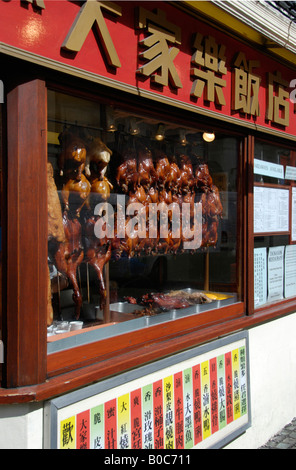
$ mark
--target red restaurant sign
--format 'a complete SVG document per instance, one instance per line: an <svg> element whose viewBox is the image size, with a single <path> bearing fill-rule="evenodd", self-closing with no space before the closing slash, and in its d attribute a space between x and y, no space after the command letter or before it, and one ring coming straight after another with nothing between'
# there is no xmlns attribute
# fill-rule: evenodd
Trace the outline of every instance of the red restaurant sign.
<svg viewBox="0 0 296 470"><path fill-rule="evenodd" d="M283 132L291 138L296 135L296 124L295 107L289 98L291 92L290 83L295 77L295 72L255 49L213 28L167 2L103 2L92 0L77 2L65 0L12 0L0 2L0 52L18 57L111 86L116 86L123 90L182 107L195 112L255 128Z"/></svg>

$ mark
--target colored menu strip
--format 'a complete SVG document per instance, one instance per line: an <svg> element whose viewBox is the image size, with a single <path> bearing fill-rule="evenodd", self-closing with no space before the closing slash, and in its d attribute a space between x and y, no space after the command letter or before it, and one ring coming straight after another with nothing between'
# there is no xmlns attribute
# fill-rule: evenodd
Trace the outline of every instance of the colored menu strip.
<svg viewBox="0 0 296 470"><path fill-rule="evenodd" d="M175 449L184 449L184 417L183 394L183 375L182 371L175 374L174 377L174 399L175 421Z"/></svg>
<svg viewBox="0 0 296 470"><path fill-rule="evenodd" d="M153 388L152 383L142 388L142 427L143 431L142 435L143 441L143 449L153 449L153 438L154 440L153 431Z"/></svg>
<svg viewBox="0 0 296 470"><path fill-rule="evenodd" d="M141 393L141 389L138 389L131 392L130 406L131 408L131 449L138 449L142 448L142 406Z"/></svg>
<svg viewBox="0 0 296 470"><path fill-rule="evenodd" d="M193 396L193 381L192 368L189 368L184 371L184 432L184 445L185 449L193 448L194 444L194 419Z"/></svg>
<svg viewBox="0 0 296 470"><path fill-rule="evenodd" d="M164 396L164 435L165 449L174 449L174 413L173 390L173 378L174 377L170 376L165 378L163 382Z"/></svg>
<svg viewBox="0 0 296 470"><path fill-rule="evenodd" d="M242 346L178 372L147 385L130 391L108 401L87 409L60 421L59 449L189 449L226 427L230 423L247 414L248 409L246 347Z"/></svg>
<svg viewBox="0 0 296 470"><path fill-rule="evenodd" d="M209 361L206 361L201 364L201 376L202 398L202 427L203 439L205 439L211 435L211 419L210 396L210 382L209 365Z"/></svg>

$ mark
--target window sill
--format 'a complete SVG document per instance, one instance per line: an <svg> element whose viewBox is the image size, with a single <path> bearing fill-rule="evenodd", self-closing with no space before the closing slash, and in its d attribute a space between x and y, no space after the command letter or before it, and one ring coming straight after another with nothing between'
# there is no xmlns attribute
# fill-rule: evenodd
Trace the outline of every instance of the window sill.
<svg viewBox="0 0 296 470"><path fill-rule="evenodd" d="M61 363L60 368L60 374L48 378L46 382L41 384L25 387L10 389L0 389L0 404L26 403L46 400L59 395L104 379L113 375L119 374L152 361L156 361L166 356L221 337L243 329L254 327L265 322L274 320L296 311L295 299L281 303L281 305L277 304L257 312L253 315L247 316L243 314L243 304L235 304L236 314L227 307L221 312L224 316L224 320L209 322L205 325L197 325L188 329L177 336L170 330L156 341L144 337L136 344L131 346L127 340L126 347L111 354L106 351L102 355L102 348L98 349L101 353L96 362L90 363L86 356L80 358L80 364L76 364L76 369L69 370ZM75 358L78 351L72 351Z"/></svg>

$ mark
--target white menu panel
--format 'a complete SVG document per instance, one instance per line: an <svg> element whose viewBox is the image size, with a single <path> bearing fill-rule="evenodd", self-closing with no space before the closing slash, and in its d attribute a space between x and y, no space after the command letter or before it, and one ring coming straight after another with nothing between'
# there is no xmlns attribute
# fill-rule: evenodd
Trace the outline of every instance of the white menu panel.
<svg viewBox="0 0 296 470"><path fill-rule="evenodd" d="M282 246L275 247L269 248L268 257L268 301L273 301L283 299L284 283L284 253L286 247Z"/></svg>
<svg viewBox="0 0 296 470"><path fill-rule="evenodd" d="M284 294L286 298L289 297L296 296L296 245L287 245L285 251L285 275Z"/></svg>
<svg viewBox="0 0 296 470"><path fill-rule="evenodd" d="M258 248L254 249L254 306L255 308L266 303L267 299L267 248Z"/></svg>
<svg viewBox="0 0 296 470"><path fill-rule="evenodd" d="M289 190L284 189L260 187L254 186L254 233L283 232L287 232L289 229Z"/></svg>

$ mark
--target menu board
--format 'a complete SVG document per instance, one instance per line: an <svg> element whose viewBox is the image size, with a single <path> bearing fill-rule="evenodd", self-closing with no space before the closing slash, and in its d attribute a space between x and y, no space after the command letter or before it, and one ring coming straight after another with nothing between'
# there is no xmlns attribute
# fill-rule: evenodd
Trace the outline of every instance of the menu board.
<svg viewBox="0 0 296 470"><path fill-rule="evenodd" d="M268 301L273 301L283 299L284 279L284 256L285 248L286 247L282 246L275 247L269 248L268 257Z"/></svg>
<svg viewBox="0 0 296 470"><path fill-rule="evenodd" d="M248 356L247 349L247 332L242 332L216 341L208 345L204 345L182 353L173 358L168 358L96 384L52 400L46 404L45 414L47 418L45 439L46 447L64 449L107 449L111 450L144 449L154 450L167 449L218 448L230 441L249 427Z"/></svg>
<svg viewBox="0 0 296 470"><path fill-rule="evenodd" d="M296 296L296 245L288 245L286 246L272 247L268 249L266 247L254 249L254 307L257 308L269 302L286 298Z"/></svg>
<svg viewBox="0 0 296 470"><path fill-rule="evenodd" d="M296 296L296 245L290 245L286 246L285 253L285 276L284 293L285 297L289 297Z"/></svg>
<svg viewBox="0 0 296 470"><path fill-rule="evenodd" d="M267 248L258 248L254 249L254 304L255 308L266 303L267 299Z"/></svg>
<svg viewBox="0 0 296 470"><path fill-rule="evenodd" d="M260 187L254 186L254 233L283 232L289 231L289 190L287 189Z"/></svg>

